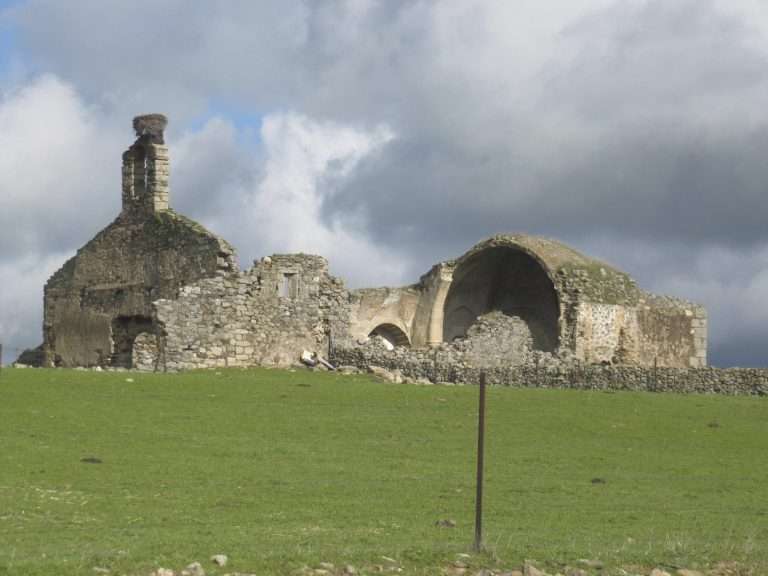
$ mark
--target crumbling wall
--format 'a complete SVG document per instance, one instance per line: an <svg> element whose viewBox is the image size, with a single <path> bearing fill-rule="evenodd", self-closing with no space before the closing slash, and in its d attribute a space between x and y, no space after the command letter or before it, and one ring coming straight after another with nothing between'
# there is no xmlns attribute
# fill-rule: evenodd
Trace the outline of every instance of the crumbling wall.
<svg viewBox="0 0 768 576"><path fill-rule="evenodd" d="M466 337L451 344L453 348L463 353L464 362L471 366L484 366L488 367L518 365L530 361L531 355L535 348L535 341L528 322L518 316L510 316L500 311L493 311L478 318L476 322L468 329Z"/></svg>
<svg viewBox="0 0 768 576"><path fill-rule="evenodd" d="M143 219L122 215L85 246L61 269L50 278L45 287L44 310L44 343L48 365L61 366L88 366L112 364L118 354L113 339L113 323L120 318L152 318L152 301L161 298L176 298L180 287L203 277L225 274L237 269L233 249L225 242L191 221L169 210Z"/></svg>
<svg viewBox="0 0 768 576"><path fill-rule="evenodd" d="M134 118L137 139L123 157L123 208L119 217L83 247L48 280L44 294L44 351L47 365L64 366L131 365L133 341L142 331L152 331L152 301L161 298L175 298L180 287L202 278L237 271L234 251L230 245L191 220L168 209L169 177L168 154L162 138L166 120L161 114Z"/></svg>
<svg viewBox="0 0 768 576"><path fill-rule="evenodd" d="M402 288L376 288L355 290L350 292L350 336L354 339L364 339L381 326L390 325L398 328L407 339L407 345L412 345L412 331L413 322L422 293L417 286L407 286Z"/></svg>
<svg viewBox="0 0 768 576"><path fill-rule="evenodd" d="M301 254L266 257L244 273L224 275L198 281L182 288L177 298L158 300L155 304L154 320L160 328L157 368L161 370L263 365L282 366L296 364L303 350L316 351L326 357L330 338L342 343L348 340L350 311L349 294L340 280L329 275L327 262L323 257ZM155 365L145 363L136 367L147 370L155 370Z"/></svg>
<svg viewBox="0 0 768 576"><path fill-rule="evenodd" d="M681 368L706 366L706 312L703 307L682 300L646 295L637 306L629 306L584 302L578 306L576 323L578 335L574 352L576 357L587 363L621 364L645 366L661 366Z"/></svg>

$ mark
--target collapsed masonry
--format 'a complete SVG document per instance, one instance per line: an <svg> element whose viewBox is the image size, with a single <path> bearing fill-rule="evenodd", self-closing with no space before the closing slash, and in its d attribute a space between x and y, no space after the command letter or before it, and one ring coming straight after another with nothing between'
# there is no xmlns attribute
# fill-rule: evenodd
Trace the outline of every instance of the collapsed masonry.
<svg viewBox="0 0 768 576"><path fill-rule="evenodd" d="M706 313L702 307L680 300L656 296L640 290L628 275L555 241L524 235L498 235L480 243L458 259L437 264L413 286L350 290L330 274L324 258L305 254L275 255L263 258L246 271L239 272L231 245L169 208L169 159L163 136L166 120L161 114L135 118L136 141L123 155L123 212L49 279L45 291L43 362L52 366L107 366L159 370L262 365L294 365L304 349L369 363L366 358L387 353L407 364L438 356L460 368L573 363L694 368L706 367ZM384 342L391 352L375 343Z"/></svg>

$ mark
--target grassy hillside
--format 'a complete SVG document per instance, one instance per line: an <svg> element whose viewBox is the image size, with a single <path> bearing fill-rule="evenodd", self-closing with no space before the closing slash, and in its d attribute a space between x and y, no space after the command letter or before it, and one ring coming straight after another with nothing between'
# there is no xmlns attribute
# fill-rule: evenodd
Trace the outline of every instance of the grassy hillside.
<svg viewBox="0 0 768 576"><path fill-rule="evenodd" d="M0 575L94 574L93 567L109 569L111 574L147 574L159 565L178 569L198 559L210 574L245 572L287 574L305 564L353 564L359 571L374 570L383 555L394 558L407 574L434 574L472 545L477 388L385 384L362 377L269 370L202 372L173 375L5 369L0 374ZM472 567L511 568L530 558L555 571L582 558L602 560L609 574L630 566L711 566L723 560L740 562L768 574L768 399L496 388L489 391L485 511L487 554L464 560ZM216 552L230 555L229 566L218 570L207 561ZM447 518L456 522L453 528L434 525Z"/></svg>

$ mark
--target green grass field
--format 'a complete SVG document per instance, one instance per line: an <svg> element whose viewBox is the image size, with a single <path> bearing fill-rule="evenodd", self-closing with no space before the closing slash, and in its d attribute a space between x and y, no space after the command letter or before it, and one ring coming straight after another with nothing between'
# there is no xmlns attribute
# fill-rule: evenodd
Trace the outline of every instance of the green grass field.
<svg viewBox="0 0 768 576"><path fill-rule="evenodd" d="M363 377L270 370L199 372L178 375L5 369L0 374L0 575L94 575L94 567L107 568L111 574L146 575L159 566L179 569L198 559L210 574L233 572L284 574L323 562L355 565L361 573L374 570L383 555L397 559L406 574L434 574L472 546L473 531L477 388L386 384ZM467 560L471 567L512 568L531 558L553 572L582 558L602 560L607 574L656 566L705 568L721 561L736 561L760 574L768 574L768 399L494 388L488 394L485 512L486 552ZM228 567L216 569L207 559L218 552L230 556ZM435 526L442 518L456 521L455 528Z"/></svg>

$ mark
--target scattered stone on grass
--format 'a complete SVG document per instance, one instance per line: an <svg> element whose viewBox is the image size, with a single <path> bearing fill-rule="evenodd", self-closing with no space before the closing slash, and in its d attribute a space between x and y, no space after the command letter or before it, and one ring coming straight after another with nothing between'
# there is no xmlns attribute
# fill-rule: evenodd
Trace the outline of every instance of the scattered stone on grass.
<svg viewBox="0 0 768 576"><path fill-rule="evenodd" d="M351 375L358 374L361 372L356 366L346 365L342 365L337 368L337 372L347 375Z"/></svg>
<svg viewBox="0 0 768 576"><path fill-rule="evenodd" d="M655 568L651 571L650 576L670 576L672 575L668 572L662 569L658 568Z"/></svg>
<svg viewBox="0 0 768 576"><path fill-rule="evenodd" d="M220 567L225 567L228 561L228 557L226 555L222 554L218 554L214 555L210 558L211 562Z"/></svg>
<svg viewBox="0 0 768 576"><path fill-rule="evenodd" d="M151 574L150 576L176 576L174 571L170 569L160 567Z"/></svg>
<svg viewBox="0 0 768 576"><path fill-rule="evenodd" d="M343 567L342 573L347 576L355 576L359 573L358 572L354 565L348 564Z"/></svg>
<svg viewBox="0 0 768 576"><path fill-rule="evenodd" d="M457 524L455 520L451 519L441 519L437 521L436 521L435 525L438 527L447 528L455 528Z"/></svg>
<svg viewBox="0 0 768 576"><path fill-rule="evenodd" d="M580 559L576 562L582 567L596 570L602 570L604 566L603 562L599 560L593 559Z"/></svg>
<svg viewBox="0 0 768 576"><path fill-rule="evenodd" d="M402 371L398 370L391 371L381 367L372 365L368 367L368 372L378 377L390 382L399 384L404 382Z"/></svg>
<svg viewBox="0 0 768 576"><path fill-rule="evenodd" d="M533 563L527 561L524 563L523 572L524 576L546 576L546 573L536 567Z"/></svg>
<svg viewBox="0 0 768 576"><path fill-rule="evenodd" d="M566 567L565 572L565 576L588 576L588 574L585 570L580 568Z"/></svg>
<svg viewBox="0 0 768 576"><path fill-rule="evenodd" d="M695 570L683 568L682 569L678 569L676 573L677 575L678 576L705 576L702 572Z"/></svg>
<svg viewBox="0 0 768 576"><path fill-rule="evenodd" d="M189 564L185 569L181 571L180 576L205 576L205 572L202 566L199 562L194 562Z"/></svg>

